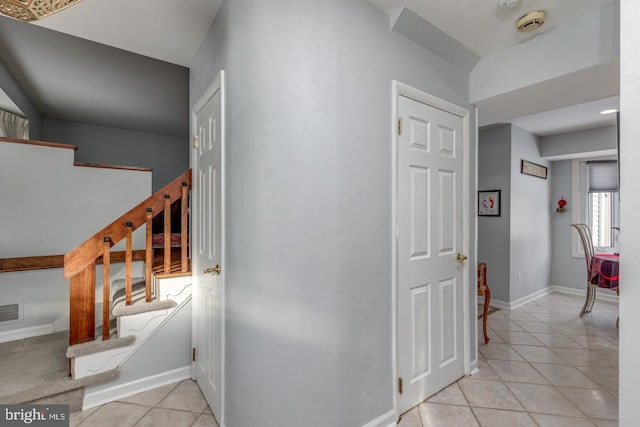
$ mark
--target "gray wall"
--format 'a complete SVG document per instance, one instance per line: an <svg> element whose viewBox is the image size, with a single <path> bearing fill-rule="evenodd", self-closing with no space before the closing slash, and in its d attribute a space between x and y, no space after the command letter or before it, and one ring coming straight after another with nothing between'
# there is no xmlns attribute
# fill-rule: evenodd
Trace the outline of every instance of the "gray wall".
<svg viewBox="0 0 640 427"><path fill-rule="evenodd" d="M191 366L191 337L192 303L188 301L165 323L120 366L121 371L118 378L108 382L89 387L85 390L86 394L96 393L144 379L148 379L153 376L166 373L174 370Z"/></svg>
<svg viewBox="0 0 640 427"><path fill-rule="evenodd" d="M606 154L617 150L617 129L615 125L613 126L607 126L580 131L549 136L541 138L540 143L540 153L543 158L551 158L559 156L576 158L597 155Z"/></svg>
<svg viewBox="0 0 640 427"><path fill-rule="evenodd" d="M571 228L573 209L580 209L572 197L572 160L553 162L552 199L554 205L562 196L567 202L566 213L555 213L555 206L551 215L552 231L552 248L551 281L553 285L578 289L582 291L586 290L586 268L583 256L578 258L572 256L571 237Z"/></svg>
<svg viewBox="0 0 640 427"><path fill-rule="evenodd" d="M152 168L152 188L154 192L181 174L189 168L189 143L188 138L156 134L125 129L92 125L45 118L44 123L44 140L77 145L78 149L75 154L75 161L113 165Z"/></svg>
<svg viewBox="0 0 640 427"><path fill-rule="evenodd" d="M478 217L478 262L487 262L487 278L494 299L504 303L512 303L521 298L526 297L550 285L551 253L550 193L551 185L551 170L550 163L540 158L537 137L512 124L482 129L479 134L478 173L478 190L502 190L501 217ZM548 167L548 179L545 180L520 173L520 163L524 159Z"/></svg>
<svg viewBox="0 0 640 427"><path fill-rule="evenodd" d="M492 293L492 298L505 302L510 301L509 275L510 257L511 190L511 125L503 125L480 130L478 146L478 190L501 190L501 217L478 217L478 262L487 262L487 281Z"/></svg>
<svg viewBox="0 0 640 427"><path fill-rule="evenodd" d="M195 103L221 68L227 71L228 138L227 143L227 314L225 422L226 426L281 425L361 426L391 411L395 405L392 386L391 243L391 80L396 79L467 108L468 74L388 29L389 17L363 0L293 1L226 0L191 68L191 106ZM475 351L475 319L470 319L472 355ZM474 146L468 156L475 158ZM475 286L469 291L475 299Z"/></svg>
<svg viewBox="0 0 640 427"><path fill-rule="evenodd" d="M552 162L553 170L551 197L552 252L551 265L551 281L553 285L576 289L584 291L586 286L585 281L585 270L584 257L572 257L571 236L571 229L569 225L573 222L573 210L578 209L577 200L573 200L572 187L572 159ZM587 159L589 155L607 154L617 149L617 135L615 125L550 136L541 138L540 145L543 156L558 156ZM567 212L560 214L556 212L557 202L562 196L567 202ZM598 292L608 294L605 289Z"/></svg>
<svg viewBox="0 0 640 427"><path fill-rule="evenodd" d="M29 131L30 139L37 140L42 139L43 125L43 120L40 111L36 108L8 70L2 61L0 61L0 87L29 120Z"/></svg>
<svg viewBox="0 0 640 427"><path fill-rule="evenodd" d="M511 153L511 212L510 235L510 276L511 286L510 301L513 302L536 292L551 285L550 279L551 261L551 220L550 216L551 206L550 192L551 188L552 172L551 163L540 158L537 137L516 126L511 125L512 148ZM521 173L521 163L523 159L548 167L548 175L546 180ZM520 273L520 281L516 278Z"/></svg>

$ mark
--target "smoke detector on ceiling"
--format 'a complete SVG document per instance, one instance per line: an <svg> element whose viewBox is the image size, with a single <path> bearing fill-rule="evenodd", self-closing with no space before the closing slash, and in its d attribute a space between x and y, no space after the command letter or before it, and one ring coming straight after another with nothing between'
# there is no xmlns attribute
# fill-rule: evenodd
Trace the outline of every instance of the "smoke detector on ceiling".
<svg viewBox="0 0 640 427"><path fill-rule="evenodd" d="M524 33L533 31L539 28L544 24L546 15L545 11L532 11L523 16L517 21L516 26L518 31Z"/></svg>
<svg viewBox="0 0 640 427"><path fill-rule="evenodd" d="M499 0L499 6L502 7L506 7L511 8L516 6L522 2L522 0Z"/></svg>

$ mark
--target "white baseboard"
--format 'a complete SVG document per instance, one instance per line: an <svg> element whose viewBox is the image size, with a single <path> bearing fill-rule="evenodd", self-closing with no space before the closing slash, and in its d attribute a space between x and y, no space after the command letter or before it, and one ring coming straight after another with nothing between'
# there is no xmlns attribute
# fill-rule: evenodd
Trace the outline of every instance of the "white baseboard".
<svg viewBox="0 0 640 427"><path fill-rule="evenodd" d="M57 331L54 328L53 324L45 324L36 326L12 330L0 332L0 343L38 336L52 333Z"/></svg>
<svg viewBox="0 0 640 427"><path fill-rule="evenodd" d="M574 295L582 296L586 296L586 289L578 289L556 285L552 285L547 287L512 302L506 302L492 298L489 305L502 309L508 309L512 310L537 299L552 292L557 292ZM596 299L611 302L619 302L619 297L614 292L606 289L599 289L596 293ZM477 303L481 305L484 304L484 296L477 298Z"/></svg>
<svg viewBox="0 0 640 427"><path fill-rule="evenodd" d="M607 289L602 289L598 288L596 292L596 299L611 302L618 302L619 298L615 292ZM553 291L567 294L583 296L586 297L586 289L578 289L567 287L560 286L556 285L552 285L551 287Z"/></svg>
<svg viewBox="0 0 640 427"><path fill-rule="evenodd" d="M541 297L550 293L554 290L553 287L549 286L526 296L518 299L511 302L507 302L491 298L490 305L502 309L507 309L511 310L533 301ZM484 304L484 297L480 297L477 301L480 305Z"/></svg>
<svg viewBox="0 0 640 427"><path fill-rule="evenodd" d="M386 413L367 423L362 427L396 427L397 425L395 419L395 410L391 410Z"/></svg>
<svg viewBox="0 0 640 427"><path fill-rule="evenodd" d="M116 385L109 388L96 391L86 390L83 403L83 410L98 406L142 392L169 384L191 378L191 365L180 368L127 383Z"/></svg>

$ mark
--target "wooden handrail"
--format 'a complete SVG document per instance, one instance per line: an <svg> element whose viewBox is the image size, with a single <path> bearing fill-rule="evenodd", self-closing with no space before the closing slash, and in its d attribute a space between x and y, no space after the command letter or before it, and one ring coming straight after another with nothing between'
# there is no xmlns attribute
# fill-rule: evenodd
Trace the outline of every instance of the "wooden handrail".
<svg viewBox="0 0 640 427"><path fill-rule="evenodd" d="M82 271L88 266L92 264L102 253L102 243L105 237L110 237L114 245L124 239L126 232L126 222L131 222L134 230L146 223L146 209L151 208L155 214L163 211L164 205L164 194L170 195L171 202L173 202L181 197L182 182L187 182L191 189L191 170L189 170L138 205L68 253L64 257L64 278L69 279Z"/></svg>
<svg viewBox="0 0 640 427"><path fill-rule="evenodd" d="M45 269L64 268L64 255L46 255L44 256L34 256L26 257L4 258L0 259L0 273L31 271ZM112 264L125 262L125 251L111 252L110 260ZM133 261L145 261L145 250L137 250L132 253L133 257ZM96 264L102 264L102 257L96 259Z"/></svg>
<svg viewBox="0 0 640 427"><path fill-rule="evenodd" d="M69 341L70 345L87 342L95 339L95 268L97 259L102 257L104 262L103 277L103 339L108 339L110 299L109 293L110 255L110 248L122 240L126 239L126 249L124 253L125 269L125 301L127 305L132 304L132 265L133 261L132 238L133 231L145 223L147 229L144 261L146 261L145 273L146 301L151 299L151 282L150 278L152 253L152 218L164 212L164 273L171 273L171 238L170 215L172 203L182 198L181 212L186 215L186 198L191 185L191 169L183 174L71 251L64 256L64 277L70 280L70 330ZM181 222L181 244L187 242L187 223L184 218ZM188 266L188 262L183 259L180 264ZM181 255L187 254L183 247Z"/></svg>
<svg viewBox="0 0 640 427"><path fill-rule="evenodd" d="M34 140L21 139L15 138L0 137L0 142L17 143L19 144L34 145L53 148L70 149L75 151L79 148L75 145L59 143Z"/></svg>

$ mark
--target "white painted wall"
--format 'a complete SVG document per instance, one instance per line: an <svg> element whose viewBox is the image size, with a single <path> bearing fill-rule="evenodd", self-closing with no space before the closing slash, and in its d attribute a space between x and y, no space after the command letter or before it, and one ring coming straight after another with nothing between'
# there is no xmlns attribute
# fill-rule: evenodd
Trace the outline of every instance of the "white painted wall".
<svg viewBox="0 0 640 427"><path fill-rule="evenodd" d="M227 71L228 114L227 315L225 425L232 426L266 425L359 426L380 418L389 426L394 410L391 298L391 81L395 79L467 108L468 74L389 29L389 17L363 0L296 1L226 0L191 69L191 101L193 105L221 68ZM476 354L476 319L468 315L471 332L471 353ZM470 148L472 187L469 194L475 193L475 147ZM475 265L474 246L468 263ZM473 285L469 290L473 301L477 292ZM470 268L470 283L474 283L474 268ZM468 227L475 236L474 220Z"/></svg>
<svg viewBox="0 0 640 427"><path fill-rule="evenodd" d="M638 221L640 214L640 197L638 197L637 184L640 180L640 168L637 163L640 158L640 146L637 139L640 134L640 99L638 95L640 91L640 28L637 24L637 17L640 13L640 2L633 0L621 0L621 99L620 103L621 131L620 163L621 167L621 242L620 246L621 260L620 273L621 277L620 288L620 372L619 409L620 427L631 427L637 425L640 414L640 408L638 404L638 390L640 386L640 370L637 365L640 358L640 309L640 268L640 227Z"/></svg>
<svg viewBox="0 0 640 427"><path fill-rule="evenodd" d="M6 258L45 255L63 255L143 200L151 194L151 173L145 172L77 167L73 166L74 150L4 142L0 142L0 234L0 258ZM68 311L68 281L64 280L61 268L29 272L0 274L0 303L24 301L24 321L0 326L0 334L19 329L50 326ZM144 226L134 234L134 248L144 248ZM117 266L113 273L118 275Z"/></svg>

